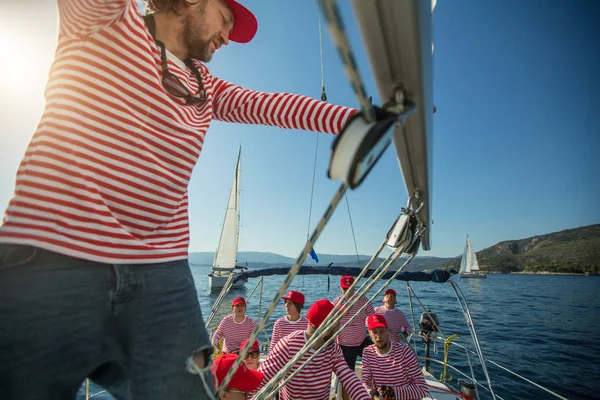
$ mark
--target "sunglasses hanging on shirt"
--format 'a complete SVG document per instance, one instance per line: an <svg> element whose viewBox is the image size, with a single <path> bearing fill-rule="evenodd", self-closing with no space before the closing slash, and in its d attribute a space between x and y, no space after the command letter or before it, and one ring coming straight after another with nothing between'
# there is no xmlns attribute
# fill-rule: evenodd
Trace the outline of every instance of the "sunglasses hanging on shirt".
<svg viewBox="0 0 600 400"><path fill-rule="evenodd" d="M189 58L184 61L185 65L192 70L195 75L199 85L199 90L196 95L192 95L185 86L174 74L169 71L167 61L165 44L155 38L155 22L152 15L147 15L143 17L151 35L154 39L161 52L162 84L165 90L172 96L185 99L187 105L196 105L204 103L207 99L200 74L193 64L193 61Z"/></svg>

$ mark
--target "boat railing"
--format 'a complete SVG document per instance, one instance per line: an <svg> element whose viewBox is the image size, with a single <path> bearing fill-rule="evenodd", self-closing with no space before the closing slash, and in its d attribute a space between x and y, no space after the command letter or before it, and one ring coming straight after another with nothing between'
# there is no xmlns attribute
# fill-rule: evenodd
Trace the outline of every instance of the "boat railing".
<svg viewBox="0 0 600 400"><path fill-rule="evenodd" d="M567 398L519 374L500 364L489 359L486 359L486 362L493 366L506 372L533 386L534 386L558 399L567 400ZM452 342L452 345L463 349L467 358L471 372L471 376L469 376L448 362L447 366L461 375L466 378L472 380L473 383L489 392L489 388L476 379L473 372L473 366L470 360L470 355L477 355L476 352L457 342ZM442 361L429 357L428 360L437 364L444 365ZM436 338L437 341L444 342L444 338ZM498 394L494 394L496 398L503 399ZM425 359L425 356L416 356L421 359Z"/></svg>
<svg viewBox="0 0 600 400"><path fill-rule="evenodd" d="M448 362L445 353L445 362L429 357L416 355L420 359L442 365L456 372L463 377L470 380L475 386L476 396L479 400L479 389L482 388L490 394L493 398L503 399L494 392L493 388L487 367L488 364L507 372L529 384L542 390L556 398L566 400L566 398L547 388L485 357L481 348L471 315L469 307L464 294L457 283L452 280L448 281L454 292L468 327L475 350L468 348L461 344L454 341L448 344L448 339L433 318L432 321L436 326L439 332L440 336L433 336L434 342L434 347L436 342L441 342L450 346L456 346L464 350L465 357L469 366L470 376ZM426 314L430 314L429 310L425 306L408 282L406 282L411 314L414 328L417 329L415 317L415 313L412 300L413 295ZM479 381L476 377L471 355L476 355L480 363L481 368L485 378L484 381ZM407 342L412 343L415 353L417 353L417 340L418 336L413 331L413 336L408 338ZM439 380L445 384L449 383L450 379L444 379L444 373Z"/></svg>

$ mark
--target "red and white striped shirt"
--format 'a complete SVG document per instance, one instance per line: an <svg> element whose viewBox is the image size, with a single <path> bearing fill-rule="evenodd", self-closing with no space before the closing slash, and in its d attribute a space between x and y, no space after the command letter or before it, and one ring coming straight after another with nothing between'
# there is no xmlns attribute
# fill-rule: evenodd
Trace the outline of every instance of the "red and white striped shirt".
<svg viewBox="0 0 600 400"><path fill-rule="evenodd" d="M285 316L276 321L273 328L271 340L269 349L273 349L279 340L293 332L300 330L306 330L308 325L308 321L305 316L301 316L297 321L291 321Z"/></svg>
<svg viewBox="0 0 600 400"><path fill-rule="evenodd" d="M353 400L370 400L370 396L354 372L350 370L338 345L333 343L322 351L304 368L285 385L280 388L280 400L328 400L330 395L332 372L336 374ZM255 393L274 377L294 355L298 353L306 343L306 331L296 331L287 336L283 337L269 353L265 361L259 366L259 370L265 374L260 386ZM292 373L316 351L311 348L296 364L286 376Z"/></svg>
<svg viewBox="0 0 600 400"><path fill-rule="evenodd" d="M251 334L258 324L250 317L246 316L242 322L236 322L233 315L228 315L223 318L213 336L211 341L214 346L218 346L220 340L223 339L222 352L229 353L239 349L242 342L250 337Z"/></svg>
<svg viewBox="0 0 600 400"><path fill-rule="evenodd" d="M374 387L389 386L394 387L396 398L405 400L420 399L428 395L427 385L416 357L411 348L405 344L400 342L390 342L390 348L386 354L378 354L374 344L366 347L363 351L362 360L362 369L361 380L364 386L369 390Z"/></svg>
<svg viewBox="0 0 600 400"><path fill-rule="evenodd" d="M188 200L188 183L203 146L208 127L213 119L229 122L266 125L331 133L337 133L355 110L288 93L266 93L249 90L217 78L199 60L193 63L201 75L208 99L202 105L186 105L184 100L168 95L162 86L160 53L143 20L134 0L59 0L59 34L57 47L46 90L46 105L41 119L17 172L15 192L7 208L0 231L0 242L31 245L80 258L107 263L136 263L163 262L187 258L189 241ZM193 71L169 58L168 67L187 87L190 93L198 93L199 86Z"/></svg>
<svg viewBox="0 0 600 400"><path fill-rule="evenodd" d="M375 313L375 311L372 304L368 304L366 308L361 312L361 316L356 318L337 336L336 341L339 344L345 346L358 346L363 343L367 335L367 332L365 322L367 317ZM340 323L340 328L353 316L357 314L359 309L369 301L363 296L342 319ZM339 295L332 303L337 304L342 299L343 295Z"/></svg>
<svg viewBox="0 0 600 400"><path fill-rule="evenodd" d="M375 312L379 314L383 315L386 321L390 332L389 339L392 341L400 341L399 333L404 332L409 335L412 331L412 329L404 314L401 310L395 308L390 310L383 306L379 306L375 308Z"/></svg>

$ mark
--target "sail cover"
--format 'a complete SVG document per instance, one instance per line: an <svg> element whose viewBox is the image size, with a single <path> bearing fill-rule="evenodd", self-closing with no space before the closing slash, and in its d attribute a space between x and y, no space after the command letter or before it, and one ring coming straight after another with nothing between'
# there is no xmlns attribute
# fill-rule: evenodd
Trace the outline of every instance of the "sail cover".
<svg viewBox="0 0 600 400"><path fill-rule="evenodd" d="M452 269L448 270L436 269L430 272L410 272L408 271L399 273L395 279L402 281L413 281L443 283L445 282L458 271ZM341 266L301 266L298 275L317 275L358 276L362 269L357 267ZM240 280L246 280L249 278L274 275L287 275L291 267L273 267L275 268L256 269L246 272L236 274L234 278L234 283ZM389 270L381 279L390 279L395 272ZM374 270L368 270L365 276L367 278L372 276Z"/></svg>

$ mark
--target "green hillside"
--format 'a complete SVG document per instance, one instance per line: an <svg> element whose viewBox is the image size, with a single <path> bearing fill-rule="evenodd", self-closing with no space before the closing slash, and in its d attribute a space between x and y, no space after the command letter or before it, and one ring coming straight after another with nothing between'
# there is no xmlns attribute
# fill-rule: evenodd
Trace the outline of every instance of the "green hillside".
<svg viewBox="0 0 600 400"><path fill-rule="evenodd" d="M477 256L481 269L485 271L495 271L507 273L520 271L529 272L593 273L600 273L600 224L596 224L517 240L504 241L478 252ZM444 264L444 268L453 265L458 269L462 255Z"/></svg>

